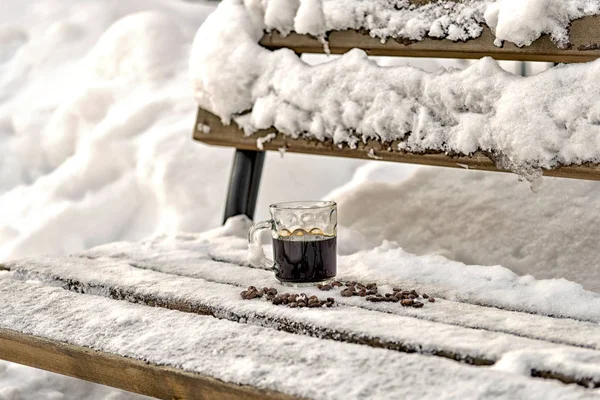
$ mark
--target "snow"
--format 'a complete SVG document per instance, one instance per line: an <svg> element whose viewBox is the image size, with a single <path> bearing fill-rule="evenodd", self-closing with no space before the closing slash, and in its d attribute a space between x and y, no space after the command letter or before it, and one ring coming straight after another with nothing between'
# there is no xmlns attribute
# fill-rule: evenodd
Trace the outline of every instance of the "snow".
<svg viewBox="0 0 600 400"><path fill-rule="evenodd" d="M308 337L203 316L132 304L100 297L71 293L62 289L42 286L38 284L4 280L0 290L0 298L7 306L0 309L0 327L161 364L173 366L204 374L229 382L271 389L309 398L361 398L367 395L379 398L438 398L441 393L449 397L465 398L520 397L542 396L549 399L562 398L594 398L594 392L549 381L527 378L511 372L467 365L448 360ZM290 376L303 376L301 380L289 379Z"/></svg>
<svg viewBox="0 0 600 400"><path fill-rule="evenodd" d="M566 165L600 161L598 89L596 84L600 62L560 67L526 78L506 72L493 59L484 58L463 70L449 70L429 73L410 67L380 67L361 50L355 49L332 61L316 66L309 65L288 49L270 51L257 44L265 29L276 28L288 32L292 27L268 26L265 21L271 2L264 7L255 1L242 2L231 0L222 3L199 29L190 61L190 70L196 99L200 106L217 114L225 124L236 122L247 135L272 127L293 138L304 137L355 147L359 141L375 140L387 143L398 141L396 149L419 153L428 151L467 155L482 151L489 155L498 167L516 172L533 182L541 177L541 170ZM480 33L478 13L487 10L487 16L496 22L494 29L500 37L523 45L547 31L560 43L564 44L567 24L573 18L600 13L600 4L583 1L568 2L545 0L459 3L437 2L419 7L408 7L408 2L397 5L384 1L339 3L335 1L302 1L294 19L293 29L320 37L333 26L323 27L321 13L337 21L334 29L366 27L352 18L352 12L396 30L392 20L422 33L396 34L420 40L427 31L420 24L431 25L430 18L449 19L449 32L462 29L466 37L476 37ZM395 35L388 31L379 33L371 27L367 27L374 35L385 37ZM463 27L454 23L464 20L476 25ZM273 7L281 8L281 2L274 2ZM297 4L291 1L288 12Z"/></svg>
<svg viewBox="0 0 600 400"><path fill-rule="evenodd" d="M135 240L163 233L174 239L197 238L181 231L202 231L220 225L231 151L190 143L195 109L190 93L186 66L194 33L214 4L154 1L74 1L34 0L3 4L0 19L0 142L3 152L0 162L0 263L17 257L44 254L67 254L112 241ZM567 277L591 290L600 290L595 258L595 212L596 184L547 180L535 196L510 177L494 175L453 175L440 169L410 180L417 167L311 157L287 154L285 158L267 156L257 210L258 219L266 217L268 203L305 198L334 198L340 201L340 221L353 229L339 229L340 251L343 256L374 249L385 239L397 241L407 252L425 255L434 252L467 264L502 265L522 274L532 274L537 278ZM507 323L505 314L488 312L486 321L475 317L480 307L446 300L418 315L402 315L464 326L527 335L533 330L545 340L595 348L594 326L567 319L536 319L542 316L515 313ZM131 398L123 393L81 383L57 375L0 362L0 398L41 398L61 395L65 398ZM270 0L264 18L267 26L292 28L301 1ZM214 237L209 256L245 264L245 242L239 239L233 253L227 237ZM444 65L464 68L468 63L402 59L431 72ZM376 186L382 197L374 195L368 181L409 179L409 185ZM596 2L568 2L569 13L592 13ZM387 67L400 61L383 58L377 64ZM557 14L551 6L545 14L552 20ZM303 21L307 29L322 29L318 25ZM313 4L303 1L307 18ZM390 313L386 305L373 305L375 309ZM317 56L303 56L303 60L313 64ZM442 184L453 201L441 196ZM351 7L337 7L340 16ZM461 211L471 209L461 218L453 204ZM546 27L562 33L553 22ZM263 22L259 11L252 21ZM222 264L213 265L213 277ZM11 274L0 270L0 279ZM465 34L454 29L448 35ZM159 256L151 266L161 265ZM332 23L324 12L326 25ZM537 6L532 12L546 11ZM473 22L467 17L463 26ZM515 198L506 197L516 190Z"/></svg>

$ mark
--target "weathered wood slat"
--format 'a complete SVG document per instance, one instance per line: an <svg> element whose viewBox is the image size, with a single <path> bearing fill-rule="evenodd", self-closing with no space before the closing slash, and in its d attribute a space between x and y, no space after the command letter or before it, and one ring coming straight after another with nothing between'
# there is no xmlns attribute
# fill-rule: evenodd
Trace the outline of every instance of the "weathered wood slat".
<svg viewBox="0 0 600 400"><path fill-rule="evenodd" d="M293 139L285 137L274 129L261 130L252 136L248 137L233 123L228 126L222 124L220 118L201 108L198 111L193 137L196 140L207 144L230 147L247 150L258 150L256 139L272 133L278 133L275 138L263 144L264 150L274 151L283 149L287 152L362 159L376 159L385 161L478 170L504 172L511 172L497 168L491 159L483 153L477 153L471 156L454 156L441 153L433 154L416 154L395 150L389 151L387 147L374 140L366 143L359 143L356 149L352 149L346 146L340 148L329 142L322 142L315 140ZM565 166L551 170L544 170L544 176L589 180L600 180L600 166L589 164L581 165ZM206 126L210 127L210 133L205 133L197 127Z"/></svg>
<svg viewBox="0 0 600 400"><path fill-rule="evenodd" d="M486 26L481 37L465 42L454 42L447 40L426 39L422 41L411 43L389 39L383 44L379 38L373 38L367 33L350 30L331 32L328 38L330 51L334 54L342 54L354 48L364 49L369 55L376 56L428 57L447 58L476 59L487 56L500 60L563 62L588 62L600 58L600 17L596 16L573 21L571 27L570 35L571 39L571 47L567 49L558 48L548 36L544 36L529 46L520 48L512 43L506 43L501 47L495 47L494 42L494 36ZM276 32L264 35L260 44L270 49L290 48L298 53L324 53L323 44L313 37L293 33L285 37Z"/></svg>
<svg viewBox="0 0 600 400"><path fill-rule="evenodd" d="M76 266L60 273L42 272L42 268L33 267L30 273L22 265L14 268L22 278L52 282L77 293L103 293L110 298L192 313L212 315L219 318L275 328L286 332L398 351L406 353L423 353L460 361L473 365L492 365L503 352L524 349L570 349L561 345L500 333L486 332L481 330L448 326L430 322L407 319L396 315L344 307L339 310L329 310L329 321L335 321L336 328L324 325L316 313L312 319L310 315L286 308L270 307L266 311L259 300L247 302L236 300L236 306L232 307L232 297L238 298L239 287L217 284L196 279L171 276L148 270L140 279L155 288L153 293L148 293L138 284L117 283L110 277L116 273L130 276L131 266L123 263L119 268L109 261L110 267L104 272L107 260L72 261L92 268L99 273L93 280L80 279ZM566 383L577 383L583 386L600 387L600 377L588 376L576 376L562 370L549 370L533 365L532 375L559 380ZM385 337L380 337L372 330L364 326L354 326L355 321L367 321L377 321L378 327L387 327ZM429 334L441 330L446 332L446 338L437 339ZM186 300L180 299L169 287L177 287L177 292ZM447 336L449 332L458 342L450 343ZM478 346L466 346L458 343L478 343ZM504 351L498 353L500 343L504 343ZM506 319L512 318L510 312L506 312ZM330 291L327 296L339 297ZM400 331L394 328L403 327Z"/></svg>
<svg viewBox="0 0 600 400"><path fill-rule="evenodd" d="M105 385L162 399L200 399L204 400L243 399L292 399L293 397L278 393L223 382L216 379L188 372L174 368L156 365L87 348L50 340L0 328L0 358L9 361Z"/></svg>

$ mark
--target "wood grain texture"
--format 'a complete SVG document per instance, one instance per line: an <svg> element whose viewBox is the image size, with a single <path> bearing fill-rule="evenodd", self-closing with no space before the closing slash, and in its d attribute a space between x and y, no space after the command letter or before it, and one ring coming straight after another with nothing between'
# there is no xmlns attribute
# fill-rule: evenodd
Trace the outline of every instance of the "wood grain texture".
<svg viewBox="0 0 600 400"><path fill-rule="evenodd" d="M570 29L571 46L567 49L561 49L547 36L543 36L531 45L521 48L511 43L505 43L501 48L494 46L494 37L489 28L484 26L484 32L479 38L463 42L454 42L445 39L441 40L428 38L418 42L398 41L391 39L382 44L380 38L372 38L368 33L351 30L331 32L328 37L330 51L334 54L342 54L354 48L362 49L372 56L434 57L443 58L477 59L486 56L490 56L498 60L540 61L563 63L592 61L600 57L600 16L594 16L573 21ZM265 47L273 50L283 48L289 48L298 53L324 53L323 45L316 39L308 35L290 34L286 38L276 32L264 35L260 43Z"/></svg>
<svg viewBox="0 0 600 400"><path fill-rule="evenodd" d="M263 145L264 150L274 150L285 149L286 152L301 153L317 155L377 160L436 166L488 171L511 172L497 168L491 158L481 152L470 156L449 155L444 153L424 154L416 154L395 150L391 151L380 143L376 141L370 141L365 144L360 143L356 149L345 147L340 148L329 142L321 142L316 140L290 139L272 129L262 130L250 137L246 137L240 129L234 124L227 126L222 124L220 118L205 110L199 109L193 135L194 139L207 144L230 147L248 150L258 150L255 139L265 136L270 133L277 133L277 137ZM591 164L566 166L550 170L544 170L544 176L589 180L600 180L600 166ZM198 128L199 124L210 126L210 133L203 133Z"/></svg>
<svg viewBox="0 0 600 400"><path fill-rule="evenodd" d="M163 399L192 399L215 400L252 399L293 399L294 397L270 391L264 391L249 387L226 383L219 380L170 367L159 366L141 361L29 335L0 328L0 358L9 361L125 390Z"/></svg>

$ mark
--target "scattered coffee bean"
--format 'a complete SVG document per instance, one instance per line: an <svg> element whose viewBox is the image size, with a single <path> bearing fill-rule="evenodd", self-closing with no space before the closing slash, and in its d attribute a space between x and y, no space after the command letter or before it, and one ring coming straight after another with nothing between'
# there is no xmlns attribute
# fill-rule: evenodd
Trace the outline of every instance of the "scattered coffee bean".
<svg viewBox="0 0 600 400"><path fill-rule="evenodd" d="M388 298L387 297L387 301L392 302L397 302L401 301L397 298L398 297L392 296Z"/></svg>
<svg viewBox="0 0 600 400"><path fill-rule="evenodd" d="M259 298L263 296L264 293L263 290L259 290L255 293L257 293L257 297L259 297Z"/></svg>
<svg viewBox="0 0 600 400"><path fill-rule="evenodd" d="M272 304L277 305L283 304L281 303L283 302L281 298L282 297L277 296L273 298L272 303Z"/></svg>
<svg viewBox="0 0 600 400"><path fill-rule="evenodd" d="M410 291L410 295L411 294L417 297L419 296L417 292L413 289L413 290Z"/></svg>
<svg viewBox="0 0 600 400"><path fill-rule="evenodd" d="M415 301L412 306L415 308L422 308L424 305L424 303L417 301Z"/></svg>
<svg viewBox="0 0 600 400"><path fill-rule="evenodd" d="M400 300L401 299L405 296L400 292L396 292L394 297Z"/></svg>
<svg viewBox="0 0 600 400"><path fill-rule="evenodd" d="M301 308L306 307L306 303L302 301L297 303L299 308Z"/></svg>
<svg viewBox="0 0 600 400"><path fill-rule="evenodd" d="M343 286L341 282L337 281L334 281L331 283L332 287L336 287Z"/></svg>
<svg viewBox="0 0 600 400"><path fill-rule="evenodd" d="M410 291L404 290L400 293L403 293L401 294L407 296L411 294Z"/></svg>
<svg viewBox="0 0 600 400"><path fill-rule="evenodd" d="M407 298L411 299L415 299L418 297L412 294L411 294L407 296L409 297Z"/></svg>
<svg viewBox="0 0 600 400"><path fill-rule="evenodd" d="M367 293L366 289L362 289L358 292L358 296L363 297L365 297Z"/></svg>
<svg viewBox="0 0 600 400"><path fill-rule="evenodd" d="M422 296L423 298L427 299L429 296L427 294L423 293Z"/></svg>
<svg viewBox="0 0 600 400"><path fill-rule="evenodd" d="M368 283L366 286L367 289L371 290L376 288L377 286L377 284L375 283Z"/></svg>
<svg viewBox="0 0 600 400"><path fill-rule="evenodd" d="M428 301L432 303L435 302L435 298L434 297L430 297L429 295L428 300Z"/></svg>
<svg viewBox="0 0 600 400"><path fill-rule="evenodd" d="M333 288L332 285L328 284L324 285L322 285L320 289L320 290L327 291L331 290Z"/></svg>
<svg viewBox="0 0 600 400"><path fill-rule="evenodd" d="M296 308L298 305L298 303L296 302L290 302L289 305L290 308Z"/></svg>
<svg viewBox="0 0 600 400"><path fill-rule="evenodd" d="M330 297L329 296L326 300L328 301L326 302L331 302L331 303L335 302L335 299Z"/></svg>
<svg viewBox="0 0 600 400"><path fill-rule="evenodd" d="M240 293L242 299L246 300L247 291L245 290Z"/></svg>
<svg viewBox="0 0 600 400"><path fill-rule="evenodd" d="M352 288L348 288L343 290L342 290L340 294L344 297L349 297L353 296L354 293L354 289Z"/></svg>
<svg viewBox="0 0 600 400"><path fill-rule="evenodd" d="M400 288L393 288L393 290L392 288L393 292L400 292L403 290Z"/></svg>
<svg viewBox="0 0 600 400"><path fill-rule="evenodd" d="M325 306L329 308L332 307L334 303L332 302L326 302L325 304L327 305Z"/></svg>
<svg viewBox="0 0 600 400"><path fill-rule="evenodd" d="M405 299L401 301L401 305L406 307L407 306L412 306L414 301L411 299Z"/></svg>
<svg viewBox="0 0 600 400"><path fill-rule="evenodd" d="M370 289L366 291L366 294L369 295L373 295L377 294L377 288L373 289Z"/></svg>
<svg viewBox="0 0 600 400"><path fill-rule="evenodd" d="M249 291L246 295L246 299L249 300L253 299L257 297L257 292L255 291Z"/></svg>

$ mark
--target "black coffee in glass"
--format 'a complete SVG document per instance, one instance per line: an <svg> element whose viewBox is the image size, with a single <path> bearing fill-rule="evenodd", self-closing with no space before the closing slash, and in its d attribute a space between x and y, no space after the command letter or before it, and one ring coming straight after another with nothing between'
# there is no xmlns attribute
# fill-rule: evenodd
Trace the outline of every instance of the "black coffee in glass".
<svg viewBox="0 0 600 400"><path fill-rule="evenodd" d="M335 277L337 270L337 238L320 235L307 234L299 237L295 236L281 237L273 239L273 246L274 260L278 267L276 277L281 281L292 283L316 283L326 281Z"/></svg>
<svg viewBox="0 0 600 400"><path fill-rule="evenodd" d="M277 203L270 206L271 219L254 224L249 231L248 238L251 252L249 259L252 264L261 268L274 270L277 279L282 283L295 286L304 284L311 285L333 279L337 271L337 206L335 202L329 201L303 201L299 202ZM274 261L266 258L261 248L260 232L264 230L270 230L273 242Z"/></svg>

